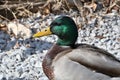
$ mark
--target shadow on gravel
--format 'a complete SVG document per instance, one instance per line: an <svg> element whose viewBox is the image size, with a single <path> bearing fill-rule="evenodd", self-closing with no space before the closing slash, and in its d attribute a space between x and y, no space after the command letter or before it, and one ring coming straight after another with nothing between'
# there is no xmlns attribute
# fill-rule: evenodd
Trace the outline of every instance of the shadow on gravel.
<svg viewBox="0 0 120 80"><path fill-rule="evenodd" d="M8 34L1 31L0 32L1 36L0 34L0 51L1 49L0 53L1 52L12 50L19 49L23 51L24 53L32 55L30 54L41 53L42 53L43 50L47 50L54 44L50 42L45 41L47 40L33 39L23 39L21 38L17 39L14 37L10 37L10 35L8 35Z"/></svg>

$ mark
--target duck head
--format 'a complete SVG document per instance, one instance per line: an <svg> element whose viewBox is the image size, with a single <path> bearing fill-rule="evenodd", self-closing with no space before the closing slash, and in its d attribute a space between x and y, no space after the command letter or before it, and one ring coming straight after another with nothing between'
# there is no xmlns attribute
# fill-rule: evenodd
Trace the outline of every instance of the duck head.
<svg viewBox="0 0 120 80"><path fill-rule="evenodd" d="M72 18L65 16L59 16L61 17L57 17L50 25L50 26L40 32L38 32L32 36L35 37L40 37L49 35L53 34L58 36L58 39L56 44L62 46L69 46L73 47L77 39L78 35L78 30L76 25Z"/></svg>

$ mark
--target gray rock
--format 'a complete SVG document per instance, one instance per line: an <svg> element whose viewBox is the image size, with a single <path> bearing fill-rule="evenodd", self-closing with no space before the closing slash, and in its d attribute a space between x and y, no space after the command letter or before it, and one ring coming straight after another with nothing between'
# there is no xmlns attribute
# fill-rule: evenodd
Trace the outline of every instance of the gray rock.
<svg viewBox="0 0 120 80"><path fill-rule="evenodd" d="M4 80L4 78L5 78L3 74L0 73L0 80Z"/></svg>
<svg viewBox="0 0 120 80"><path fill-rule="evenodd" d="M115 32L120 34L120 26L116 25L115 26L114 24L113 29Z"/></svg>

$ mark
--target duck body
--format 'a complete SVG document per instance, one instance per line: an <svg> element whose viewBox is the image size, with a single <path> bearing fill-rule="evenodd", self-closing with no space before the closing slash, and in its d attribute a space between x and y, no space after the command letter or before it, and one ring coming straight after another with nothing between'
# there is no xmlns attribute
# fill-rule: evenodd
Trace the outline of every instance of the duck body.
<svg viewBox="0 0 120 80"><path fill-rule="evenodd" d="M43 63L43 69L46 74L49 78L51 80L109 80L113 78L111 77L119 77L120 75L120 62L115 57L111 55L107 52L103 50L96 47L91 46L86 44L79 44L79 46L74 49L66 47L61 47L55 44L50 50L45 57ZM56 49L58 50L59 48L59 52L55 51ZM54 53L54 57L51 58L50 56L53 56ZM51 75L47 73L50 71ZM47 69L46 67L47 64ZM49 60L48 58L49 56ZM49 66L49 70L48 68Z"/></svg>
<svg viewBox="0 0 120 80"><path fill-rule="evenodd" d="M57 43L53 45L53 47L49 50L44 59L42 64L44 72L49 79L50 80L120 80L120 61L116 59L116 58L106 51L104 50L91 45L85 44L75 44L76 41L78 36L78 31L74 21L69 17L65 16L64 16L56 18L56 19L52 22L48 28L40 32L36 33L33 37L39 37L48 35L53 34L57 35L58 37Z"/></svg>

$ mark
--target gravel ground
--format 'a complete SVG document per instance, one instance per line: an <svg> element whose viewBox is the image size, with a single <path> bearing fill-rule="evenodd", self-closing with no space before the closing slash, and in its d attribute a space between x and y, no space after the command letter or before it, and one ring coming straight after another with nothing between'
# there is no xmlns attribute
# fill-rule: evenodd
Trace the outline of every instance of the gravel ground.
<svg viewBox="0 0 120 80"><path fill-rule="evenodd" d="M20 38L16 39L15 37L11 37L7 34L1 31L0 32L0 74L0 80L48 80L44 73L43 74L41 63L45 54L46 54L48 50L53 44L57 39L57 37L53 35L51 36L44 37L33 39L27 38L29 39L24 39ZM111 13L106 15L101 14L103 13L98 13L99 15L91 19L89 15L87 16L88 22L88 24L83 23L85 25L81 28L83 29L79 29L79 35L77 43L85 43L97 46L97 47L102 48L106 50L115 56L119 59L120 59L120 17L119 15L115 13ZM34 33L36 29L37 31L46 26L48 26L55 17L60 16L58 15L51 14L47 16L43 16L39 14L36 15L31 17L27 19L22 19L18 21L21 22L21 23L29 25L33 33ZM71 12L71 14L66 14L73 18L77 24L82 23L82 20L79 16L75 17L76 13Z"/></svg>

